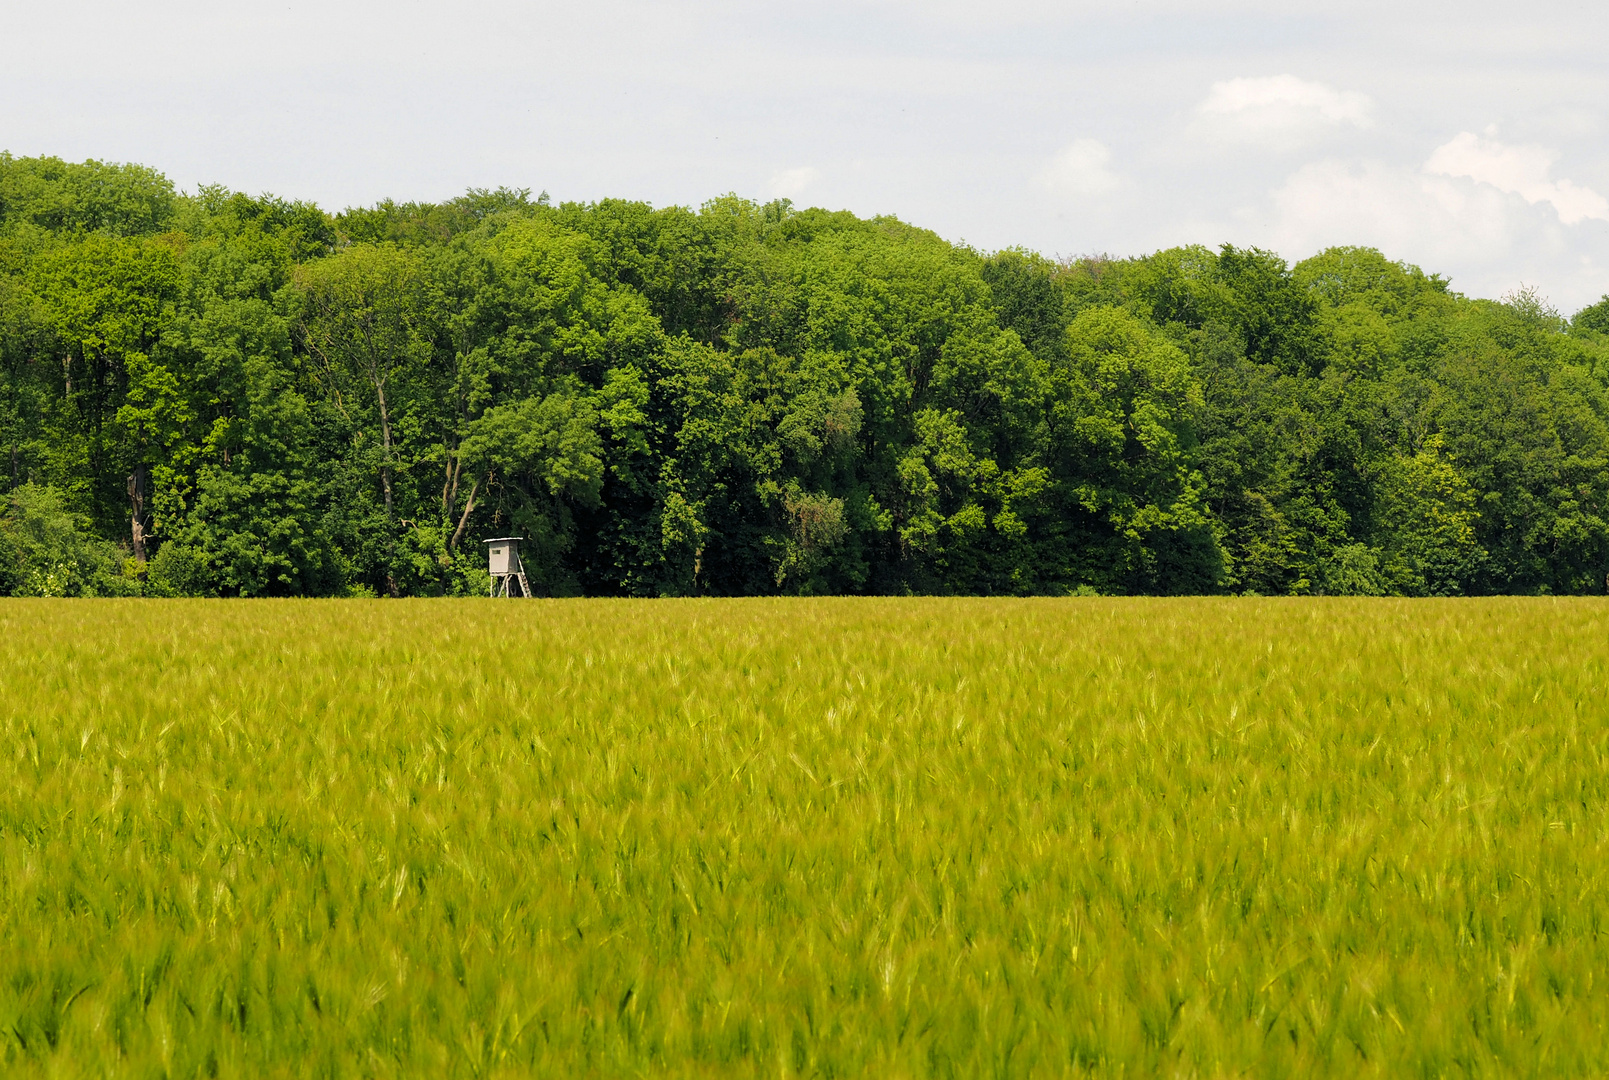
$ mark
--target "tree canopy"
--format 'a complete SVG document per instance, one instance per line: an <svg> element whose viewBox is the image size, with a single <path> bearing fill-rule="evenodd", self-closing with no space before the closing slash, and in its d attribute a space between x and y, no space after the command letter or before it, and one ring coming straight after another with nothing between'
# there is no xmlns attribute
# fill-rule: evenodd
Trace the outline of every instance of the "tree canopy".
<svg viewBox="0 0 1609 1080"><path fill-rule="evenodd" d="M1609 297L1566 320L1530 290L1497 302L1464 298L1444 279L1365 248L1331 248L1292 266L1267 250L1189 246L1131 258L1049 259L1029 251L977 252L900 221L722 196L696 210L614 200L557 204L523 190L474 190L443 204L388 202L331 215L310 204L207 187L186 195L147 167L0 156L0 595L450 595L486 591L482 537L520 534L533 587L548 595L1240 593L1402 595L1605 592L1609 555Z"/></svg>

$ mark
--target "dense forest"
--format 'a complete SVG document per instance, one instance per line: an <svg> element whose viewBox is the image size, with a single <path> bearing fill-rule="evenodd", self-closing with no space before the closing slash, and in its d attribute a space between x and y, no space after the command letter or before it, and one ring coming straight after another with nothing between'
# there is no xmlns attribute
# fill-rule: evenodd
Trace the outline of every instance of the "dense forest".
<svg viewBox="0 0 1609 1080"><path fill-rule="evenodd" d="M1609 557L1609 298L1566 319L1530 290L1498 302L1463 298L1442 278L1365 248L1332 248L1293 266L1261 249L1182 247L1136 258L1049 259L1025 250L979 253L897 220L721 197L696 210L613 200L555 205L524 190L475 190L443 204L388 202L331 215L313 205L207 187L185 195L148 167L0 156L0 595L484 595L483 537L522 535L533 588L546 595L1237 593L1403 595L1605 592Z"/></svg>

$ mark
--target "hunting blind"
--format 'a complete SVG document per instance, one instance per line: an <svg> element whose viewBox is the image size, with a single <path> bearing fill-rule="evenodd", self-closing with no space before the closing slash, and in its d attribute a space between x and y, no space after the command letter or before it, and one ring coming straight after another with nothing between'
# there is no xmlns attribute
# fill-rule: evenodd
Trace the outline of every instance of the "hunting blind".
<svg viewBox="0 0 1609 1080"><path fill-rule="evenodd" d="M513 595L510 588L511 582L517 582L520 596L528 598L532 595L518 552L519 538L505 537L486 540L488 548L488 567L491 577L490 595L506 597Z"/></svg>

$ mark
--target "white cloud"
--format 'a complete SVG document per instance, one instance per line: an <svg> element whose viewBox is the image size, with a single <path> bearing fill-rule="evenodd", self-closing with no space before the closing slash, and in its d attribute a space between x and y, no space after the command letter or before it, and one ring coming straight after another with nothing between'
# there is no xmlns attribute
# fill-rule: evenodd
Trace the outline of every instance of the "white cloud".
<svg viewBox="0 0 1609 1080"><path fill-rule="evenodd" d="M773 196L794 199L800 198L821 176L820 171L813 167L805 166L780 171L770 178L769 189Z"/></svg>
<svg viewBox="0 0 1609 1080"><path fill-rule="evenodd" d="M1556 153L1540 146L1507 144L1463 131L1433 152L1423 169L1428 174L1468 178L1506 193L1517 194L1533 205L1543 202L1551 203L1563 224L1574 225L1586 219L1609 221L1609 200L1592 189L1578 185L1567 179L1553 181L1549 176L1557 159Z"/></svg>
<svg viewBox="0 0 1609 1080"><path fill-rule="evenodd" d="M1551 299L1568 312L1590 303L1609 289L1609 274L1585 253L1571 257L1578 230L1566 228L1551 209L1489 182L1383 162L1329 160L1308 164L1289 175L1262 206L1243 214L1237 232L1296 261L1336 244L1370 246L1434 272L1452 273L1454 288L1469 295L1496 297L1512 290L1520 281L1542 280Z"/></svg>
<svg viewBox="0 0 1609 1080"><path fill-rule="evenodd" d="M1298 141L1347 127L1366 128L1372 125L1372 101L1367 95L1353 91L1345 91L1287 74L1267 77L1241 77L1215 83L1196 110L1209 135L1254 141Z"/></svg>
<svg viewBox="0 0 1609 1080"><path fill-rule="evenodd" d="M1064 197L1092 197L1108 194L1122 186L1122 181L1110 168L1111 152L1105 145L1097 140L1085 138L1076 140L1057 154L1047 166L1035 176L1036 183L1053 194Z"/></svg>
<svg viewBox="0 0 1609 1080"><path fill-rule="evenodd" d="M1331 160L1310 164L1296 171L1272 195L1272 209L1265 222L1275 247L1299 257L1338 243L1376 246L1392 255L1424 261L1430 269L1484 257L1511 248L1520 229L1509 198L1497 191L1375 161L1349 162Z"/></svg>

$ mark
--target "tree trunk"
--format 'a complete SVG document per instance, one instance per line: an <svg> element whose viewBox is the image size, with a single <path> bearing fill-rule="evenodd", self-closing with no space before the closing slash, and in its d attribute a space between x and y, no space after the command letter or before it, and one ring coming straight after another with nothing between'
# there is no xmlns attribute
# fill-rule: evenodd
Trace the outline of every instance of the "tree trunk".
<svg viewBox="0 0 1609 1080"><path fill-rule="evenodd" d="M466 501L465 507L459 523L449 543L449 552L453 551L463 536L470 514L475 504L475 496L478 485L478 480L472 482Z"/></svg>
<svg viewBox="0 0 1609 1080"><path fill-rule="evenodd" d="M147 560L143 525L145 490L145 466L139 463L128 477L127 486L131 510L131 540L134 558L143 565Z"/></svg>
<svg viewBox="0 0 1609 1080"><path fill-rule="evenodd" d="M376 391L382 429L383 458L381 470L381 476L386 516L388 526L394 523L394 513L392 479L392 443L388 409L384 393L384 379L375 379L374 384ZM386 576L387 593L394 598L400 595L393 570L388 566ZM394 562L395 536L388 538L388 561Z"/></svg>
<svg viewBox="0 0 1609 1080"><path fill-rule="evenodd" d="M375 384L382 428L383 457L381 475L385 508L388 523L394 520L392 481L392 443L387 404L385 398L383 380L376 380Z"/></svg>
<svg viewBox="0 0 1609 1080"><path fill-rule="evenodd" d="M443 496L443 512L450 517L456 505L456 495L462 462L462 458L455 455L448 464Z"/></svg>

